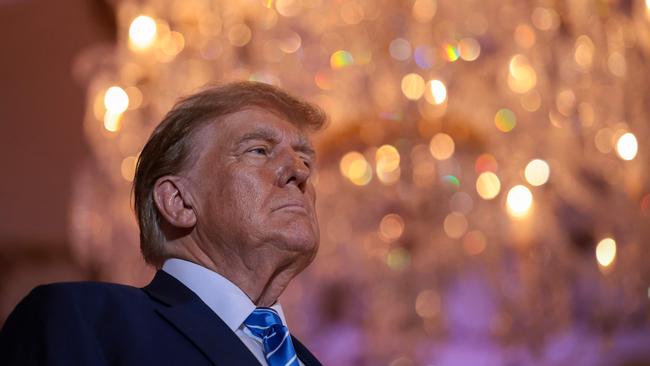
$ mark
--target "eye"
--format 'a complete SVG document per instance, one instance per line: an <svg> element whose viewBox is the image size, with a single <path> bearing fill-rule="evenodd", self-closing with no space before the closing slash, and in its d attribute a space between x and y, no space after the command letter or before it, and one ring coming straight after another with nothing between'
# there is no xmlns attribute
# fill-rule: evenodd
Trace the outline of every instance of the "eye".
<svg viewBox="0 0 650 366"><path fill-rule="evenodd" d="M265 147L254 147L256 148L249 149L248 152L258 155L264 155L264 156L268 155L268 149Z"/></svg>
<svg viewBox="0 0 650 366"><path fill-rule="evenodd" d="M302 160L304 165L309 169L313 168L312 167L312 163L311 159L307 157L303 157Z"/></svg>

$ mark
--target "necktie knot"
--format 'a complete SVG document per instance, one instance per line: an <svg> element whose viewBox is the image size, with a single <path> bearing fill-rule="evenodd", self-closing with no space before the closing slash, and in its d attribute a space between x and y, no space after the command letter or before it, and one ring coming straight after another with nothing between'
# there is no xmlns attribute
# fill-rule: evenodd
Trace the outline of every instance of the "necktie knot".
<svg viewBox="0 0 650 366"><path fill-rule="evenodd" d="M264 349L264 354L269 366L279 366L298 365L296 354L287 327L283 324L279 315L274 309L263 307L257 307L244 322L245 327L249 330L252 335L259 339L263 343Z"/></svg>

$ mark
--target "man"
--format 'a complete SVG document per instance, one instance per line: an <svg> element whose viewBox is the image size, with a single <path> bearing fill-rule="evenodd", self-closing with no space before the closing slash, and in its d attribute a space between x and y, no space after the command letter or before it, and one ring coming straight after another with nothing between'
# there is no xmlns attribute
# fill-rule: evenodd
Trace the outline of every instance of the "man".
<svg viewBox="0 0 650 366"><path fill-rule="evenodd" d="M315 209L315 192L310 180L315 156L307 135L323 127L326 117L321 110L274 87L262 83L240 82L209 89L188 97L176 104L153 133L140 155L133 186L143 257L159 269L151 283L142 289L107 283L79 283L55 284L37 287L17 307L7 320L0 336L0 364L10 365L321 365L314 356L294 337L289 334L278 298L290 281L314 259L319 241L319 232Z"/></svg>

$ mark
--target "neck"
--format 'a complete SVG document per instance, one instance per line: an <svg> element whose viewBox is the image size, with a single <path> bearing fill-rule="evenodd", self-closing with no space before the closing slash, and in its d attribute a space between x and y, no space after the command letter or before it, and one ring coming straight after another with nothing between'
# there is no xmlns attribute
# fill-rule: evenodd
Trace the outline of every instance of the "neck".
<svg viewBox="0 0 650 366"><path fill-rule="evenodd" d="M274 253L275 249L273 246L266 246L262 248L271 248L261 253L245 258L241 258L238 253L224 251L208 253L193 241L186 241L182 243L167 243L169 256L190 261L218 273L239 287L251 300L257 306L270 306L274 304L293 278L299 273L311 262L311 258L307 258L299 253Z"/></svg>

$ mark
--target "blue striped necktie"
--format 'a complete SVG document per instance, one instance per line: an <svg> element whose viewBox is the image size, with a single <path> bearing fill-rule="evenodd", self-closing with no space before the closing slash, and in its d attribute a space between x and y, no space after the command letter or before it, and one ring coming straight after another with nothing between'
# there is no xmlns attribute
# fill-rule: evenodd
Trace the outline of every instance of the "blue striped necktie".
<svg viewBox="0 0 650 366"><path fill-rule="evenodd" d="M258 307L252 312L244 322L244 324L251 333L262 341L264 350L264 354L269 366L298 366L299 364L291 339L289 332L287 327L283 325L278 313L273 309L265 307Z"/></svg>

